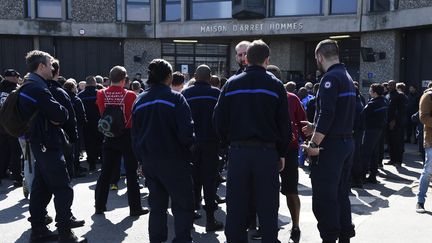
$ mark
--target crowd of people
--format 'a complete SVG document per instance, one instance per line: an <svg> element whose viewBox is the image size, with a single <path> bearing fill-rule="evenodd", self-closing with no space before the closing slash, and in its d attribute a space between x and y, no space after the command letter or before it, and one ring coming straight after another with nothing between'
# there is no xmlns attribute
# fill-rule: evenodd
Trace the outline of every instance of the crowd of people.
<svg viewBox="0 0 432 243"><path fill-rule="evenodd" d="M202 217L198 211L202 206L205 212L207 232L224 230L228 242L248 242L248 230L254 230L253 238L268 242L277 242L279 198L280 193L284 194L292 219L291 242L300 242L300 200L298 194L298 167L302 166L311 171L313 210L323 242L348 242L356 235L351 219L350 188L362 188L365 183L377 183L378 168L382 166L386 142L390 158L389 164L398 167L403 164L404 142L420 143L419 150L426 154L425 170L422 176L417 211L424 211L425 196L432 171L430 149L431 90L427 91L422 98L413 85L405 92L405 84L392 81L371 84L367 99L361 94L359 84L353 80L340 62L337 42L330 40L321 41L316 47L315 56L320 76L315 79L309 76L308 82L298 83L290 81L285 84L280 69L269 62L270 48L261 40L239 42L235 49L239 70L229 79L212 75L210 67L204 64L197 67L193 78L187 81L181 72L173 72L171 64L162 59L154 59L148 66L147 81L143 81L139 73L130 81L125 67L115 66L110 70L109 77L91 76L80 82L60 76L60 63L48 53L36 50L27 53L26 62L29 73L22 78L16 70L7 69L0 84L1 106L12 92L19 92L17 109L29 126L19 139L12 136L2 127L0 131L0 179L10 176L17 188L23 185L23 171L30 198L31 241L40 241L57 239L61 242L86 242L86 239L76 236L70 229L83 226L85 222L74 217L71 210L74 193L70 183L71 178L84 177L86 171L95 171L97 163L102 165L96 185L94 206L96 215L105 214L109 189L115 190L122 170L127 179L127 193L131 217L149 213L149 242L163 242L167 241L167 210L170 202L175 221L175 242L193 242L191 231L194 219ZM226 201L217 194L217 188L224 179L220 174L225 166L227 170L227 215L225 223L214 216L219 204ZM149 209L141 206L139 171L143 173L149 193ZM47 214L46 207L54 195L58 234L49 230L47 225L54 220ZM88 167L81 163L84 150ZM22 168L22 157L29 168ZM32 178L26 175L27 170L32 171ZM425 124L425 139L422 133Z"/></svg>

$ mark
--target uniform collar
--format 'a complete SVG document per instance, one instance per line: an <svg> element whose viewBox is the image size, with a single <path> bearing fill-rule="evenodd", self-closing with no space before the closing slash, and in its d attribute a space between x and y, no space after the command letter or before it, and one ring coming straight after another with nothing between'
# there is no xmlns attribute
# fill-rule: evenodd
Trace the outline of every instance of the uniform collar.
<svg viewBox="0 0 432 243"><path fill-rule="evenodd" d="M344 64L342 63L339 63L335 64L329 67L327 71L328 72L334 69L343 68L344 68Z"/></svg>
<svg viewBox="0 0 432 243"><path fill-rule="evenodd" d="M49 87L47 85L47 81L43 78L37 74L35 73L30 73L28 79L29 80L31 80L37 83L38 84L42 85L45 88Z"/></svg>
<svg viewBox="0 0 432 243"><path fill-rule="evenodd" d="M251 66L247 66L245 70L245 72L252 71L261 71L266 72L266 69L263 67L258 65L255 65Z"/></svg>

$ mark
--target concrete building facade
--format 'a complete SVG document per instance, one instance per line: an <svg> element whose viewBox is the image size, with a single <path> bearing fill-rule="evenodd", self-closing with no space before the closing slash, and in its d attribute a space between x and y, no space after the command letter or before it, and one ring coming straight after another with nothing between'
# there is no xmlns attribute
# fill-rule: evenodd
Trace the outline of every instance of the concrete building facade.
<svg viewBox="0 0 432 243"><path fill-rule="evenodd" d="M399 80L420 87L428 80L432 80L432 63L427 57L432 55L432 0L276 0L246 1L204 0L0 0L0 68L14 67L24 73L23 54L34 48L48 51L60 59L64 76L81 79L90 74L101 74L106 76L112 65L125 65L132 77L137 71L146 76L146 67L152 59L161 57L170 61L175 69L191 74L196 66L202 63L208 63L214 72L222 76L229 76L237 69L234 47L240 41L261 38L271 46L271 63L280 67L286 80L304 80L307 74L315 74L314 46L321 40L330 37L338 39L341 49L341 59L346 64L351 75L366 87L372 82L382 82L391 79ZM261 18L241 19L232 17L236 10L233 5L243 1L248 6L258 6Z"/></svg>

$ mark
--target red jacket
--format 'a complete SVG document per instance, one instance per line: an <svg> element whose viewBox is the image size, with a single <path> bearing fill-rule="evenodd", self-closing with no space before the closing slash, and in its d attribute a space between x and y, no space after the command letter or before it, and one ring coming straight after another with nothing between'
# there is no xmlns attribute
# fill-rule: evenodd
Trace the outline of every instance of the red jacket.
<svg viewBox="0 0 432 243"><path fill-rule="evenodd" d="M105 99L107 102L107 104L118 104L122 103L121 110L122 108L124 116L126 123L126 128L131 128L132 124L131 118L132 114L132 110L133 104L137 96L136 96L134 92L126 90L124 88L117 86L111 86L105 89L97 91L97 98L96 103L100 112L101 116L104 112L105 108Z"/></svg>
<svg viewBox="0 0 432 243"><path fill-rule="evenodd" d="M302 126L301 121L307 121L306 113L300 101L300 100L295 94L287 92L288 105L289 109L289 113L291 121L292 135L293 139L291 142L288 147L291 149L298 149L299 147L299 142L298 140L300 135L304 139L305 138L303 133L301 132Z"/></svg>

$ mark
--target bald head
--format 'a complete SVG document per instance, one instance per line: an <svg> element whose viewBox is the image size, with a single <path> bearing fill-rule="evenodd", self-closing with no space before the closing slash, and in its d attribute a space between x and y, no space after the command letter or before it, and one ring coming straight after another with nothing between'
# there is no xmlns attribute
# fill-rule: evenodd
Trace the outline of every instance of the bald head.
<svg viewBox="0 0 432 243"><path fill-rule="evenodd" d="M398 83L394 80L390 80L389 82L388 80L388 88L390 91L394 91L396 88L396 84Z"/></svg>
<svg viewBox="0 0 432 243"><path fill-rule="evenodd" d="M199 65L196 70L194 75L195 79L201 81L205 81L209 82L209 81L211 77L211 69L206 65Z"/></svg>

